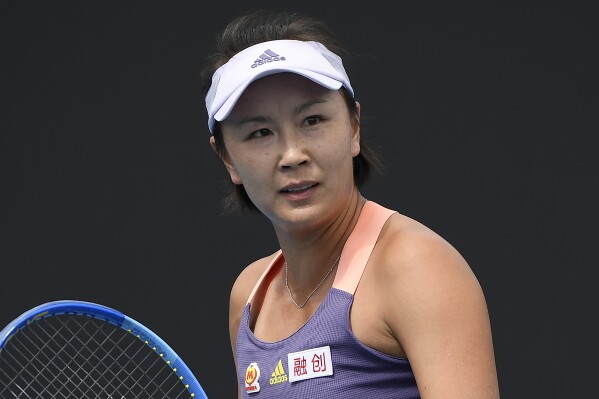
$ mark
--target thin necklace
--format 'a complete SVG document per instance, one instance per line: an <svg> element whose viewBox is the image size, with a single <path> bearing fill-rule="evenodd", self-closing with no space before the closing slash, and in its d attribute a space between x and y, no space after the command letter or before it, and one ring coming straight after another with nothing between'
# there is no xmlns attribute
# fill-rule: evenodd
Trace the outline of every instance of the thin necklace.
<svg viewBox="0 0 599 399"><path fill-rule="evenodd" d="M327 278L332 272L339 261L341 255L339 255L325 276L308 296L304 302L300 305L295 301L292 293L289 287L288 282L288 265L286 260L285 263L285 285L289 293L291 300L295 306L299 309L303 308L312 296L324 282Z"/></svg>

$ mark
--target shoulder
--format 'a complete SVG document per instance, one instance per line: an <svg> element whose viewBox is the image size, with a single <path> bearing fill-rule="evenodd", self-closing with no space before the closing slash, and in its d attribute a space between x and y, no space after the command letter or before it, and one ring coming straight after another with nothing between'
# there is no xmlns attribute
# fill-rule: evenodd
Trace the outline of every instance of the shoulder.
<svg viewBox="0 0 599 399"><path fill-rule="evenodd" d="M386 225L381 235L376 271L378 284L385 296L383 316L386 326L401 346L409 358L420 388L429 391L430 397L440 397L453 392L450 396L457 397L459 392L476 393L476 397L497 397L497 383L489 317L483 292L476 277L467 262L455 248L439 235L419 223L395 214Z"/></svg>
<svg viewBox="0 0 599 399"><path fill-rule="evenodd" d="M441 321L447 316L454 318L458 316L473 317L486 315L486 306L481 288L475 275L462 255L447 241L439 235L419 222L399 214L394 214L389 220L382 231L373 256L376 262L373 272L379 286L391 300L385 312L385 318L400 340L402 334L409 328L416 328L420 325L414 322L415 318L426 322L423 327L430 326L430 321Z"/></svg>
<svg viewBox="0 0 599 399"><path fill-rule="evenodd" d="M428 283L440 283L448 278L467 279L475 278L472 271L462 255L451 244L438 234L421 223L401 214L393 214L382 230L375 248L378 265L377 269L389 277L394 277L403 282L411 284L424 279Z"/></svg>
<svg viewBox="0 0 599 399"><path fill-rule="evenodd" d="M243 308L256 284L269 265L276 256L278 252L273 253L273 254L257 260L245 267L243 271L238 276L232 287L231 294L231 305L237 304L237 306Z"/></svg>
<svg viewBox="0 0 599 399"><path fill-rule="evenodd" d="M389 339L376 341L385 343L394 342L409 359L420 390L427 398L456 397L498 398L498 391L489 317L483 292L477 279L464 257L445 239L421 223L400 214L393 214L382 229L361 283L366 283L362 293L372 304L371 309L375 309L379 328Z"/></svg>
<svg viewBox="0 0 599 399"><path fill-rule="evenodd" d="M230 296L229 311L229 328L230 336L233 352L235 355L236 337L240 322L243 309L254 287L262 275L277 253L271 255L257 260L246 267L239 275L233 285Z"/></svg>

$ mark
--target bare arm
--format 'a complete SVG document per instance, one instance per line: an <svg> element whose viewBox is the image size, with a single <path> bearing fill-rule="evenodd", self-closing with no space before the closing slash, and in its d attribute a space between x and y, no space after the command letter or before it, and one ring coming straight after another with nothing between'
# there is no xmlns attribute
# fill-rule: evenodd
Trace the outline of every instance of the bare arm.
<svg viewBox="0 0 599 399"><path fill-rule="evenodd" d="M236 351L236 346L237 334L241 318L243 307L247 298L243 299L243 296L240 279L242 275L240 275L234 285L230 295L229 316L229 331L232 353L235 365L235 370L237 370ZM241 393L238 381L237 383L238 391L238 398L241 398Z"/></svg>
<svg viewBox="0 0 599 399"><path fill-rule="evenodd" d="M467 263L453 247L432 232L421 231L403 238L400 245L390 246L385 250L384 290L389 299L384 315L387 326L404 350L411 364L423 399L449 398L478 399L498 399L499 395L489 317L482 289Z"/></svg>
<svg viewBox="0 0 599 399"><path fill-rule="evenodd" d="M235 364L235 370L237 370L236 347L237 336L239 328L243 310L254 287L260 277L268 264L272 256L261 259L251 264L242 271L235 282L231 291L229 309L229 333L233 357ZM238 398L241 398L240 386L237 380L238 392Z"/></svg>

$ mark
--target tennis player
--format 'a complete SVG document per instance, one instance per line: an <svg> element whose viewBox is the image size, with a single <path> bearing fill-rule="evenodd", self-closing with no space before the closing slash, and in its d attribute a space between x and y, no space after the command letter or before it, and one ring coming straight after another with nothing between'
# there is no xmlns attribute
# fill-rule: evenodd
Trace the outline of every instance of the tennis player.
<svg viewBox="0 0 599 399"><path fill-rule="evenodd" d="M230 337L236 364L240 398L458 398L485 399L499 397L489 318L483 292L468 264L450 244L421 223L361 196L359 189L377 162L364 143L360 128L360 108L339 54L344 54L323 22L299 14L255 12L233 20L219 36L217 46L203 72L211 145L224 163L234 188L227 205L259 210L271 221L281 249L248 265L238 277L232 289L230 301Z"/></svg>

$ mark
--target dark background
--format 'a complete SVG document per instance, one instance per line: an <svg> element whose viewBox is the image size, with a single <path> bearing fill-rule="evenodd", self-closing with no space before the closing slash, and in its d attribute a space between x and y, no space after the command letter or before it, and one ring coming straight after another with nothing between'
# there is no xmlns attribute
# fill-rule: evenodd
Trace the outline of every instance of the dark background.
<svg viewBox="0 0 599 399"><path fill-rule="evenodd" d="M382 155L387 170L362 189L365 196L423 222L446 238L465 256L483 286L490 311L501 392L504 398L552 398L597 397L597 245L597 65L594 60L598 53L596 2L519 2L512 5L486 2L346 1L179 2L103 1L5 2L1 3L0 226L0 320L2 326L36 304L59 299L78 299L101 303L122 311L160 334L195 372L211 399L235 397L234 373L228 338L227 312L230 287L244 265L278 248L269 223L257 215L220 215L225 173L209 146L204 103L200 93L200 70L217 33L231 18L250 6L305 11L329 23L354 55L345 61L363 112L363 134Z"/></svg>

